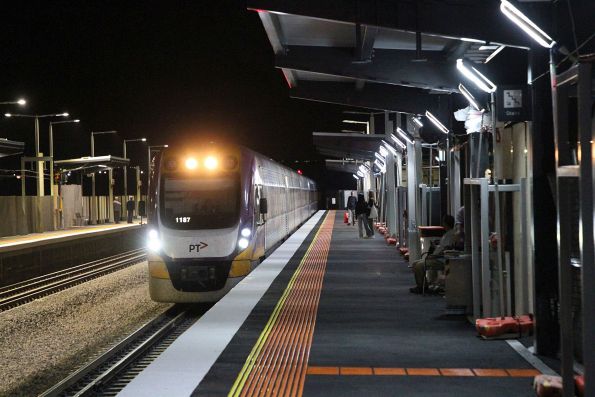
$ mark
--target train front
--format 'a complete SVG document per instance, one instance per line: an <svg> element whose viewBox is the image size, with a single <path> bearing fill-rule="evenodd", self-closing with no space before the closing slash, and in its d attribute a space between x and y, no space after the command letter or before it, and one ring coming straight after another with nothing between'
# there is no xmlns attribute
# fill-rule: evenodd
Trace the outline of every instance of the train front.
<svg viewBox="0 0 595 397"><path fill-rule="evenodd" d="M252 256L245 252L251 248L253 221L252 213L249 209L251 205L250 183L241 179L251 176L249 170L242 170L242 155L239 149L196 151L177 151L169 149L158 158L157 171L152 180L153 190L153 213L149 220L148 243L148 256L150 280L150 295L153 300L163 302L205 302L218 300L250 270L250 261L242 258Z"/></svg>

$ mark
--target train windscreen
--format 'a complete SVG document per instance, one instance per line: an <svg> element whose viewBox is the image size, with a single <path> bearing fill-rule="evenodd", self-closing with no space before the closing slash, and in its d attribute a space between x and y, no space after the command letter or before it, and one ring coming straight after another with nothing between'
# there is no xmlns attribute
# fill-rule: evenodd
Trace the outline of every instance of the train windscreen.
<svg viewBox="0 0 595 397"><path fill-rule="evenodd" d="M240 203L239 181L238 177L198 178L178 177L171 175L163 178L161 182L161 221L165 227L183 230L214 229L230 227L238 223Z"/></svg>

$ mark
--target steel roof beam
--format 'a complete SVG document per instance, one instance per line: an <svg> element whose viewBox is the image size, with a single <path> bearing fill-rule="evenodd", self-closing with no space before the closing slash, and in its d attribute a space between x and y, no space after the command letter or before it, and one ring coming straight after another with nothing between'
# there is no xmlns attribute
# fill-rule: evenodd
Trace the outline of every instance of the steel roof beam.
<svg viewBox="0 0 595 397"><path fill-rule="evenodd" d="M424 114L427 109L436 114L448 114L448 95L431 94L426 91L414 88L371 83L367 84L360 90L355 89L354 84L349 83L310 81L300 80L298 85L294 88L290 89L289 93L292 98L357 107L363 108L393 111L414 114Z"/></svg>
<svg viewBox="0 0 595 397"><path fill-rule="evenodd" d="M357 23L355 27L356 37L355 58L355 62L370 62L372 58L374 46L375 39L378 32L378 28L373 26L369 26L358 24Z"/></svg>
<svg viewBox="0 0 595 397"><path fill-rule="evenodd" d="M439 0L386 0L346 2L342 0L247 0L247 7L254 10L290 14L313 18L367 25L412 32L418 31L427 34L456 39L467 38L518 47L529 48L530 44L526 36L520 34L514 29L503 28L499 21L506 22L500 17L499 2L480 0L462 0L455 2Z"/></svg>
<svg viewBox="0 0 595 397"><path fill-rule="evenodd" d="M317 47L289 46L286 54L276 54L276 66L280 68L319 73L375 82L451 92L458 92L457 87L460 81L460 77L452 63L447 63L443 54L427 52L423 55L427 58L427 62L414 62L416 51L402 50L375 50L373 62L365 63L353 63L351 50L347 48Z"/></svg>

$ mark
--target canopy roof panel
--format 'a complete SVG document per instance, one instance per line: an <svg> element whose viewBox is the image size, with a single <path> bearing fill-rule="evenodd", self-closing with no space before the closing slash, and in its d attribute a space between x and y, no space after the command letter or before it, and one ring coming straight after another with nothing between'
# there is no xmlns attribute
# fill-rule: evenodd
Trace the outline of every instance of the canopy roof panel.
<svg viewBox="0 0 595 397"><path fill-rule="evenodd" d="M14 155L20 154L24 152L24 146L25 146L23 142L14 141L3 138L0 138L0 157L4 157Z"/></svg>
<svg viewBox="0 0 595 397"><path fill-rule="evenodd" d="M85 172L94 172L111 168L116 168L126 166L129 164L130 160L126 158L116 157L117 156L105 155L107 156L83 157L74 159L60 160L54 162L56 168L65 171L85 170Z"/></svg>

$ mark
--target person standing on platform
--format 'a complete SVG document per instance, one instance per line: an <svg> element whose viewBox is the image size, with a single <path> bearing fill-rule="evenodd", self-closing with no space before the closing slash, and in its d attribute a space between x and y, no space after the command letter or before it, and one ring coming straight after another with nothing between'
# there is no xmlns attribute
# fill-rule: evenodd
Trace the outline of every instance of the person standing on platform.
<svg viewBox="0 0 595 397"><path fill-rule="evenodd" d="M130 196L126 204L127 214L127 223L131 224L133 221L133 215L135 207L135 203L133 197L134 196Z"/></svg>
<svg viewBox="0 0 595 397"><path fill-rule="evenodd" d="M374 223L378 216L378 212L375 200L375 194L373 191L369 191L367 204L368 208L368 238L375 238L374 233Z"/></svg>
<svg viewBox="0 0 595 397"><path fill-rule="evenodd" d="M355 211L357 200L355 196L353 196L353 192L351 192L349 198L348 196L347 205L347 209L349 217L348 222L348 226L349 224L353 226L355 225Z"/></svg>
<svg viewBox="0 0 595 397"><path fill-rule="evenodd" d="M369 209L365 200L363 193L359 193L356 205L355 212L358 223L359 238L368 238L369 234L368 213Z"/></svg>
<svg viewBox="0 0 595 397"><path fill-rule="evenodd" d="M120 222L122 206L121 202L117 199L114 199L113 205L114 213L114 219L115 223L119 223Z"/></svg>

